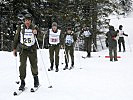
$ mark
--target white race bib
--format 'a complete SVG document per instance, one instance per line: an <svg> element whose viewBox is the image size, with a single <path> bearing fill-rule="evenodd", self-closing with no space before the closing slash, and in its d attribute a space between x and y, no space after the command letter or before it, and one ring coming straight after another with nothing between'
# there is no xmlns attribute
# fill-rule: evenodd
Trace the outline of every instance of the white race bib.
<svg viewBox="0 0 133 100"><path fill-rule="evenodd" d="M69 35L67 35L65 41L66 44L70 46L71 46L74 41L73 36Z"/></svg>
<svg viewBox="0 0 133 100"><path fill-rule="evenodd" d="M50 29L49 34L49 43L54 45L58 45L56 44L60 43L60 36L61 30L57 30L59 31L56 33L53 32L52 29Z"/></svg>
<svg viewBox="0 0 133 100"><path fill-rule="evenodd" d="M89 37L91 34L89 30L88 31L84 31L83 35L86 37Z"/></svg>
<svg viewBox="0 0 133 100"><path fill-rule="evenodd" d="M124 31L120 30L119 31L119 37L123 37L123 35Z"/></svg>
<svg viewBox="0 0 133 100"><path fill-rule="evenodd" d="M33 32L32 34L32 29L25 29L25 33L23 34L22 35L22 30L20 34L21 34L21 38L20 42L25 45L27 46L31 46L35 44L35 38Z"/></svg>

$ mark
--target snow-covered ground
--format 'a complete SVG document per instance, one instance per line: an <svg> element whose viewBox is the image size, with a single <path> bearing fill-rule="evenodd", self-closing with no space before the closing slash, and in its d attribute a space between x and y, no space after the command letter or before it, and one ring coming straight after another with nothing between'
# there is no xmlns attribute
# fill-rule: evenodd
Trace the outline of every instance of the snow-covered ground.
<svg viewBox="0 0 133 100"><path fill-rule="evenodd" d="M52 72L47 72L49 76L50 81L53 88L49 89L48 86L49 86L44 67L40 56L40 52L38 50L38 55L39 77L41 86L37 92L35 93L30 93L30 89L33 85L33 80L30 69L30 65L28 61L27 67L27 71L26 84L27 90L19 96L14 97L13 92L20 86L15 83L18 79L18 69L16 72L16 62L15 58L12 54L12 53L0 51L0 100L133 100L133 64L132 60L133 54L131 50L133 47L133 35L132 30L133 18L125 18L119 20L115 19L111 20L111 24L118 28L118 25L121 24L124 26L125 33L129 34L129 38L125 37L126 43L126 51L125 53L121 52L120 54L118 51L118 55L122 57L118 59L120 61L116 62L110 62L109 59L104 57L109 54L107 49L99 52L92 53L92 58L83 59L81 56L85 56L86 54L85 52L77 51L75 51L75 68L72 70L68 70L64 71L63 68L66 65L62 64L61 63L65 61L64 60L63 50L60 51L60 66L60 70L58 73ZM42 55L46 70L50 66L49 59L48 50L41 50ZM19 57L17 60L17 64L19 67Z"/></svg>

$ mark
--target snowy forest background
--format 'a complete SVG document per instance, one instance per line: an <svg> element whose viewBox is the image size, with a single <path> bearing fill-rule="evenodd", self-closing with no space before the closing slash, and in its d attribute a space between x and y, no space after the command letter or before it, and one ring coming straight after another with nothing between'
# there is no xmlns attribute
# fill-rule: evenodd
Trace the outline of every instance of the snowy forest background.
<svg viewBox="0 0 133 100"><path fill-rule="evenodd" d="M109 25L110 20L108 16L111 14L112 15L121 16L125 17L129 15L132 10L132 0L0 0L0 50L3 51L12 51L12 46L13 40L17 25L23 23L23 19L25 14L27 13L31 13L32 14L34 21L33 19L34 24L38 25L42 32L45 34L47 30L51 27L51 22L55 21L59 24L59 28L61 28L63 32L67 26L70 25L73 27L73 31L78 35L84 26L87 26L91 28L93 32L93 42L97 48L97 36L100 34L105 34ZM41 42L40 45L42 44Z"/></svg>

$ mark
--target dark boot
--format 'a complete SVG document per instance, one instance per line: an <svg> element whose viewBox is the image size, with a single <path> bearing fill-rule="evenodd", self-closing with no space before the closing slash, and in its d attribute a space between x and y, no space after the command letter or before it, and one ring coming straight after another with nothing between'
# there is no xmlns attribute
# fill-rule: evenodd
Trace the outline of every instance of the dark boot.
<svg viewBox="0 0 133 100"><path fill-rule="evenodd" d="M114 59L114 61L118 61L118 59Z"/></svg>
<svg viewBox="0 0 133 100"><path fill-rule="evenodd" d="M35 76L34 77L34 87L38 87L39 85L39 80L37 75Z"/></svg>
<svg viewBox="0 0 133 100"><path fill-rule="evenodd" d="M113 59L110 59L111 62L113 62Z"/></svg>
<svg viewBox="0 0 133 100"><path fill-rule="evenodd" d="M62 69L64 70L68 69L68 65L66 64L65 68Z"/></svg>
<svg viewBox="0 0 133 100"><path fill-rule="evenodd" d="M88 52L87 57L89 57L90 59L91 55L90 52Z"/></svg>
<svg viewBox="0 0 133 100"><path fill-rule="evenodd" d="M53 69L53 63L51 63L51 65L49 69L48 70L48 71L52 71Z"/></svg>
<svg viewBox="0 0 133 100"><path fill-rule="evenodd" d="M21 84L19 88L19 90L22 90L22 92L25 88L25 81L23 80L21 80Z"/></svg>
<svg viewBox="0 0 133 100"><path fill-rule="evenodd" d="M74 68L74 62L72 62L70 69L70 70Z"/></svg>
<svg viewBox="0 0 133 100"><path fill-rule="evenodd" d="M58 72L59 70L58 65L56 65L56 69L55 72Z"/></svg>

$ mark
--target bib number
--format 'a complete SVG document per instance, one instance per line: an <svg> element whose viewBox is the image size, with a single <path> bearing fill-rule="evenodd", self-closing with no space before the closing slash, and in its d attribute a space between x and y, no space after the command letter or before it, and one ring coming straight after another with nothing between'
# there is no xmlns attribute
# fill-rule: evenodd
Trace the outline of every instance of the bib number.
<svg viewBox="0 0 133 100"><path fill-rule="evenodd" d="M58 39L54 38L51 38L51 42L58 42Z"/></svg>
<svg viewBox="0 0 133 100"><path fill-rule="evenodd" d="M24 43L31 43L31 41L32 43L31 38L24 38Z"/></svg>
<svg viewBox="0 0 133 100"><path fill-rule="evenodd" d="M72 40L67 40L66 43L68 44L72 44Z"/></svg>
<svg viewBox="0 0 133 100"><path fill-rule="evenodd" d="M73 42L73 37L68 35L66 38L66 45L71 46L72 45L74 41Z"/></svg>

